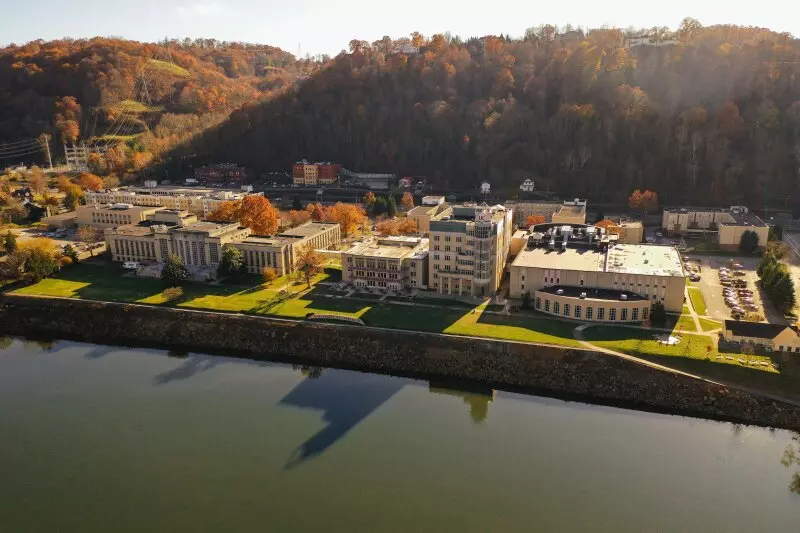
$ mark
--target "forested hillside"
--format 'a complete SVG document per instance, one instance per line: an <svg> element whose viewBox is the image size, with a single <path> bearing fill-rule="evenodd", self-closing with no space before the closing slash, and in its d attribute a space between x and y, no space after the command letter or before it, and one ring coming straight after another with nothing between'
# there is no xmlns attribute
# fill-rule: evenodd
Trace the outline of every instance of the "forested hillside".
<svg viewBox="0 0 800 533"><path fill-rule="evenodd" d="M800 43L791 36L762 29L727 26L705 27L688 18L676 32L652 31L643 39L617 29L561 32L549 25L529 30L523 40L492 36L465 41L444 35L412 36L419 53L395 53L397 42L387 37L374 43L352 41L350 53L340 54L298 89L233 114L227 122L184 149L212 160L232 160L257 169L285 169L297 158L338 161L351 169L426 176L442 188L467 189L487 178L497 187L515 188L523 177L535 177L540 185L564 193L598 198L625 197L635 188L650 188L672 201L729 203L744 198L751 202L797 194L800 159Z"/></svg>
<svg viewBox="0 0 800 533"><path fill-rule="evenodd" d="M120 170L139 170L175 145L220 122L233 110L292 87L298 75L314 69L314 64L297 62L294 56L274 47L241 43L222 43L208 39L165 42L155 45L117 39L96 38L88 40L37 41L0 50L0 149L0 155L13 155L24 151L9 149L8 145L46 133L52 135L55 156L61 153L60 144L81 141L104 144L120 141L125 143L117 158L124 157ZM43 162L43 153L24 155L26 162ZM6 156L1 162L17 162Z"/></svg>

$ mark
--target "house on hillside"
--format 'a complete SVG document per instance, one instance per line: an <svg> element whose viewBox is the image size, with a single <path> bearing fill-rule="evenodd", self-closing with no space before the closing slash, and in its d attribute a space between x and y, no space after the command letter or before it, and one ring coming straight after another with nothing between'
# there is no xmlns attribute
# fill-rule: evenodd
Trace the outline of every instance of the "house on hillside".
<svg viewBox="0 0 800 533"><path fill-rule="evenodd" d="M800 353L800 331L797 326L739 321L731 320L725 320L722 334L725 341L742 345L759 346L771 351Z"/></svg>
<svg viewBox="0 0 800 533"><path fill-rule="evenodd" d="M535 192L536 189L534 180L530 179L526 179L519 187L521 191L526 192Z"/></svg>
<svg viewBox="0 0 800 533"><path fill-rule="evenodd" d="M480 190L482 194L487 194L490 192L491 186L489 182L485 181L483 181L480 186Z"/></svg>

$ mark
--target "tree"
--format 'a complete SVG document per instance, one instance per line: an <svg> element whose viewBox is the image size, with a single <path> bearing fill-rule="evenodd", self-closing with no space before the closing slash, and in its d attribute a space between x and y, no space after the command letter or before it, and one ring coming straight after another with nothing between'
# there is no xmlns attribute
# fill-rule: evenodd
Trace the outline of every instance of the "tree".
<svg viewBox="0 0 800 533"><path fill-rule="evenodd" d="M67 189L64 199L64 205L67 209L74 210L77 206L81 204L83 199L83 192L78 185L70 185Z"/></svg>
<svg viewBox="0 0 800 533"><path fill-rule="evenodd" d="M376 200L375 194L371 191L368 191L364 196L362 200L366 210L371 210L375 204Z"/></svg>
<svg viewBox="0 0 800 533"><path fill-rule="evenodd" d="M42 171L37 166L35 171L32 169L30 177L28 179L28 184L32 191L37 194L42 194L46 189L47 181Z"/></svg>
<svg viewBox="0 0 800 533"><path fill-rule="evenodd" d="M249 228L257 235L273 235L279 227L280 217L278 210L272 206L268 199L260 195L246 195L241 203L241 215L238 220L245 226Z"/></svg>
<svg viewBox="0 0 800 533"><path fill-rule="evenodd" d="M308 211L304 210L291 210L287 215L288 225L293 227L298 226L307 222L311 219L311 215Z"/></svg>
<svg viewBox="0 0 800 533"><path fill-rule="evenodd" d="M530 227L535 225L542 224L546 222L546 218L541 215L531 215L526 218L525 227Z"/></svg>
<svg viewBox="0 0 800 533"><path fill-rule="evenodd" d="M15 234L9 230L4 237L3 242L3 247L6 253L10 255L14 253L17 249L17 240Z"/></svg>
<svg viewBox="0 0 800 533"><path fill-rule="evenodd" d="M265 284L270 285L276 278L277 280L278 276L276 269L269 267L265 267L262 271L262 276L264 280Z"/></svg>
<svg viewBox="0 0 800 533"><path fill-rule="evenodd" d="M239 249L232 246L225 246L222 251L222 255L217 272L218 276L223 277L235 277L244 272L245 268L243 253Z"/></svg>
<svg viewBox="0 0 800 533"><path fill-rule="evenodd" d="M295 196L293 200L292 209L292 210L297 211L302 211L303 207L302 202L298 196Z"/></svg>
<svg viewBox="0 0 800 533"><path fill-rule="evenodd" d="M395 200L393 196L389 196L387 200L387 204L386 215L392 218L397 216L397 208Z"/></svg>
<svg viewBox="0 0 800 533"><path fill-rule="evenodd" d="M405 218L400 222L398 230L400 234L407 235L412 235L417 233L417 224L413 219Z"/></svg>
<svg viewBox="0 0 800 533"><path fill-rule="evenodd" d="M311 203L306 206L306 211L309 212L311 219L316 222L322 221L325 215L325 210L323 206L319 203Z"/></svg>
<svg viewBox="0 0 800 533"><path fill-rule="evenodd" d="M311 288L311 280L322 271L323 261L321 257L316 252L312 244L309 243L300 249L296 264L297 271L300 273L307 284L308 288Z"/></svg>
<svg viewBox="0 0 800 533"><path fill-rule="evenodd" d="M241 206L240 201L224 201L219 204L208 214L207 219L214 222L231 222L238 221L240 216Z"/></svg>
<svg viewBox="0 0 800 533"><path fill-rule="evenodd" d="M56 185L57 189L63 193L66 193L71 185L73 185L72 181L68 177L64 175L60 175L56 177Z"/></svg>
<svg viewBox="0 0 800 533"><path fill-rule="evenodd" d="M663 326L666 321L666 312L663 304L659 302L655 302L652 306L650 314L650 321L652 325L657 326Z"/></svg>
<svg viewBox="0 0 800 533"><path fill-rule="evenodd" d="M413 195L409 192L405 192L402 197L401 202L402 207L407 211L414 208L414 200Z"/></svg>
<svg viewBox="0 0 800 533"><path fill-rule="evenodd" d="M173 302L179 300L184 297L184 292L183 288L179 286L171 287L164 290L162 294L163 299L167 303Z"/></svg>
<svg viewBox="0 0 800 533"><path fill-rule="evenodd" d="M101 237L100 232L95 228L91 226L87 225L83 225L78 228L77 233L78 240L85 243L89 246L90 254L93 258L93 245L99 241Z"/></svg>
<svg viewBox="0 0 800 533"><path fill-rule="evenodd" d="M24 272L29 275L33 282L37 282L54 273L59 269L59 264L58 260L60 256L59 248L53 239L43 238L24 241L19 245L18 252L23 258Z"/></svg>
<svg viewBox="0 0 800 533"><path fill-rule="evenodd" d="M387 213L388 206L387 205L387 200L383 197L378 197L373 204L372 211L372 216L378 216Z"/></svg>
<svg viewBox="0 0 800 533"><path fill-rule="evenodd" d="M642 191L638 189L636 189L629 198L628 204L631 209L635 209L641 211L644 215L657 210L659 203L657 194L649 190Z"/></svg>
<svg viewBox="0 0 800 533"><path fill-rule="evenodd" d="M190 273L179 256L173 254L169 254L164 262L161 274L161 278L166 282L170 284L181 284L188 280Z"/></svg>
<svg viewBox="0 0 800 533"><path fill-rule="evenodd" d="M104 182L102 178L93 174L89 173L82 173L78 180L78 185L82 188L88 190L96 191L100 190L104 188Z"/></svg>
<svg viewBox="0 0 800 533"><path fill-rule="evenodd" d="M753 255L758 251L759 243L759 237L757 233L751 230L745 230L742 234L739 245L739 251L744 254L749 255Z"/></svg>
<svg viewBox="0 0 800 533"><path fill-rule="evenodd" d="M770 227L769 231L768 240L771 241L782 241L783 235L783 227L779 225L775 225Z"/></svg>
<svg viewBox="0 0 800 533"><path fill-rule="evenodd" d="M77 252L73 246L68 244L63 247L63 256L70 259L73 264L77 264L79 260L79 256Z"/></svg>
<svg viewBox="0 0 800 533"><path fill-rule="evenodd" d="M399 223L398 219L385 219L380 221L376 225L376 230L380 233L387 236L395 236L400 234Z"/></svg>

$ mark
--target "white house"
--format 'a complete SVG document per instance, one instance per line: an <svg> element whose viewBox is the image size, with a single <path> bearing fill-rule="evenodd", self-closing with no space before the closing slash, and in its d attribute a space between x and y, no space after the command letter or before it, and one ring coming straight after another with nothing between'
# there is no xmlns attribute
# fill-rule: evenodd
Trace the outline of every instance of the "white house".
<svg viewBox="0 0 800 533"><path fill-rule="evenodd" d="M489 182L483 181L481 184L480 189L482 194L487 194L490 192L491 186Z"/></svg>
<svg viewBox="0 0 800 533"><path fill-rule="evenodd" d="M526 179L520 186L520 190L524 192L534 192L535 190L535 184L534 180L530 179Z"/></svg>

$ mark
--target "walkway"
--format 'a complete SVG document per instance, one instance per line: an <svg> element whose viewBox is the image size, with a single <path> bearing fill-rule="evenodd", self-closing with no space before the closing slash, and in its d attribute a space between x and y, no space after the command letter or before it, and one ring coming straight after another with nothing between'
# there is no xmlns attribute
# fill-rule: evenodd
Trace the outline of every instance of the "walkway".
<svg viewBox="0 0 800 533"><path fill-rule="evenodd" d="M689 310L694 322L695 326L695 331L702 332L703 330L700 323L697 312L694 308L689 292L688 287L684 287L685 296L685 300L687 303Z"/></svg>

